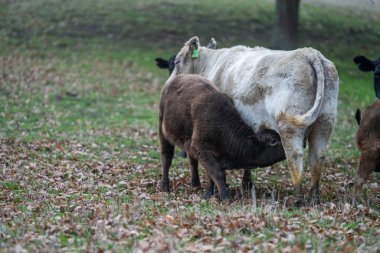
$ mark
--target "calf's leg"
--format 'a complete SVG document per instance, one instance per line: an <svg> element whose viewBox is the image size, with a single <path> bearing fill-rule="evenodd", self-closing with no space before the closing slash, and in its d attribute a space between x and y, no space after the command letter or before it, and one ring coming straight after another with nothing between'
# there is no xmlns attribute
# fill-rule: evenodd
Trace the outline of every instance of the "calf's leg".
<svg viewBox="0 0 380 253"><path fill-rule="evenodd" d="M225 176L224 172L220 167L218 163L214 158L212 155L212 152L208 151L204 151L200 157L199 160L200 164L203 166L206 171L206 172L211 179L217 186L219 194L220 200L224 201L230 199L230 195L229 192L226 187L225 182Z"/></svg>
<svg viewBox="0 0 380 253"><path fill-rule="evenodd" d="M244 169L242 181L242 187L243 191L247 191L248 192L252 189L253 185L251 174L251 173L250 169Z"/></svg>
<svg viewBox="0 0 380 253"><path fill-rule="evenodd" d="M372 171L374 171L376 164L374 157L370 154L372 152L362 151L362 155L361 155L357 172L355 179L354 191L352 200L353 204L355 204L359 196L360 190L361 189L363 184L367 181Z"/></svg>
<svg viewBox="0 0 380 253"><path fill-rule="evenodd" d="M169 169L171 165L174 154L174 146L167 141L163 135L159 135L160 140L160 144L161 160L162 175L161 184L161 190L165 192L169 192L170 191L169 180Z"/></svg>
<svg viewBox="0 0 380 253"><path fill-rule="evenodd" d="M207 179L207 183L206 190L204 196L207 199L211 197L215 194L215 185L211 177L208 174L206 175Z"/></svg>
<svg viewBox="0 0 380 253"><path fill-rule="evenodd" d="M198 187L202 184L200 184L200 180L198 172L198 160L194 159L192 156L188 155L188 159L190 167L191 175L191 182L193 187Z"/></svg>

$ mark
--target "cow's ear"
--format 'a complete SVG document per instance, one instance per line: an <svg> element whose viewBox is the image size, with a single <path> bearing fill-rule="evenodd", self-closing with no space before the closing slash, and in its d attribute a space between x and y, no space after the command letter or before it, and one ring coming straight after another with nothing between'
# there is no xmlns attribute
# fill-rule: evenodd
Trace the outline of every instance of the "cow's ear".
<svg viewBox="0 0 380 253"><path fill-rule="evenodd" d="M156 58L155 61L156 61L156 65L160 68L169 68L169 63L168 61L161 58Z"/></svg>
<svg viewBox="0 0 380 253"><path fill-rule="evenodd" d="M189 51L190 56L193 58L197 58L199 56L199 52L198 49L200 46L199 38L197 36L193 36L187 43L186 41L186 45L188 45Z"/></svg>
<svg viewBox="0 0 380 253"><path fill-rule="evenodd" d="M356 56L353 60L355 64L357 64L360 70L365 72L374 71L375 67L374 63L368 59L364 56L358 55L360 56Z"/></svg>
<svg viewBox="0 0 380 253"><path fill-rule="evenodd" d="M359 125L360 125L361 117L361 113L360 109L357 109L356 113L355 114L355 118L358 124Z"/></svg>
<svg viewBox="0 0 380 253"><path fill-rule="evenodd" d="M207 46L205 47L212 49L216 49L217 45L217 43L215 39L213 38L211 38L211 39Z"/></svg>

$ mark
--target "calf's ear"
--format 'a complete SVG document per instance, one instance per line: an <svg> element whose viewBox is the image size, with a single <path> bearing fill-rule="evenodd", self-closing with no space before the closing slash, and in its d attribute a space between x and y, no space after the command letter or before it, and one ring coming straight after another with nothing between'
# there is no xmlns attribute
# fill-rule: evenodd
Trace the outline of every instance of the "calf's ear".
<svg viewBox="0 0 380 253"><path fill-rule="evenodd" d="M186 44L188 47L189 51L189 55L193 58L197 58L199 55L198 49L200 46L199 38L196 36L195 36L191 38L186 42Z"/></svg>
<svg viewBox="0 0 380 253"><path fill-rule="evenodd" d="M357 64L360 70L365 72L374 71L375 67L374 63L368 59L364 56L358 55L360 56L356 56L353 60L355 64Z"/></svg>
<svg viewBox="0 0 380 253"><path fill-rule="evenodd" d="M355 114L355 118L358 124L359 125L360 125L361 117L361 113L360 109L357 109Z"/></svg>
<svg viewBox="0 0 380 253"><path fill-rule="evenodd" d="M215 39L213 38L211 38L211 39L207 46L205 47L212 49L216 49L217 45L217 43Z"/></svg>
<svg viewBox="0 0 380 253"><path fill-rule="evenodd" d="M155 61L156 61L156 65L160 68L167 68L169 67L169 63L168 61L161 58L156 58Z"/></svg>

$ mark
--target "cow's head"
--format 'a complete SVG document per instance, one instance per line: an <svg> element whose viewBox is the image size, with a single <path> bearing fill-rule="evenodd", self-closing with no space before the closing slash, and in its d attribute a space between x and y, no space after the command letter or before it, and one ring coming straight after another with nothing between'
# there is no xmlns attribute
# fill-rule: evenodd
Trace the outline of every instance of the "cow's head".
<svg viewBox="0 0 380 253"><path fill-rule="evenodd" d="M375 93L377 98L380 99L380 57L377 59L372 61L367 58L364 56L356 56L353 60L358 66L361 71L368 72L373 71L374 73L374 83Z"/></svg>
<svg viewBox="0 0 380 253"><path fill-rule="evenodd" d="M217 47L217 43L215 39L213 38L211 38L211 39L207 46L206 47L210 49L216 49Z"/></svg>
<svg viewBox="0 0 380 253"><path fill-rule="evenodd" d="M168 69L169 74L170 76L175 67L175 65L174 63L176 55L173 55L173 56L168 59L170 60L166 60L162 58L157 58L155 59L157 67L161 68L162 69Z"/></svg>
<svg viewBox="0 0 380 253"><path fill-rule="evenodd" d="M175 75L188 73L192 74L196 74L200 71L202 63L202 58L206 52L205 48L212 49L216 49L216 41L212 38L206 47L201 47L198 36L194 36L187 41L181 50L180 50L175 59Z"/></svg>

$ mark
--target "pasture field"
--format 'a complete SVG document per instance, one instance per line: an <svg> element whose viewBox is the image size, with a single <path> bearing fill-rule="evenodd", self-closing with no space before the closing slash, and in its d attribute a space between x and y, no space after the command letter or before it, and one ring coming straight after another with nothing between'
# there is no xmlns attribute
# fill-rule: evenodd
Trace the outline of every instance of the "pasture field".
<svg viewBox="0 0 380 253"><path fill-rule="evenodd" d="M160 166L157 131L159 92L167 77L167 72L156 68L154 58L160 56L168 58L179 50L189 37L197 34L205 45L212 36L218 41L218 48L239 44L269 46L274 8L272 1L226 0L195 1L153 0L138 1L128 0L23 0L0 0L0 252L270 252L375 252L380 250L380 176L373 175L362 191L363 203L357 206L350 205L350 196L359 154L354 141L357 126L354 116L356 108L363 108L375 99L371 74L358 71L351 59L359 53L373 59L379 56L380 49L379 6L375 5L371 12L346 8L335 9L324 5L302 4L300 14L300 46L315 47L336 64L340 78L338 117L327 155L326 166L321 187L321 205L297 207L293 204L291 178L285 162L253 171L255 191L250 197L240 195L241 171L228 172L228 183L234 197L230 204L222 204L215 199L203 200L203 190L190 187L190 175L186 159L175 157L170 174L172 193L159 192ZM306 168L304 187L306 197L310 178Z"/></svg>

